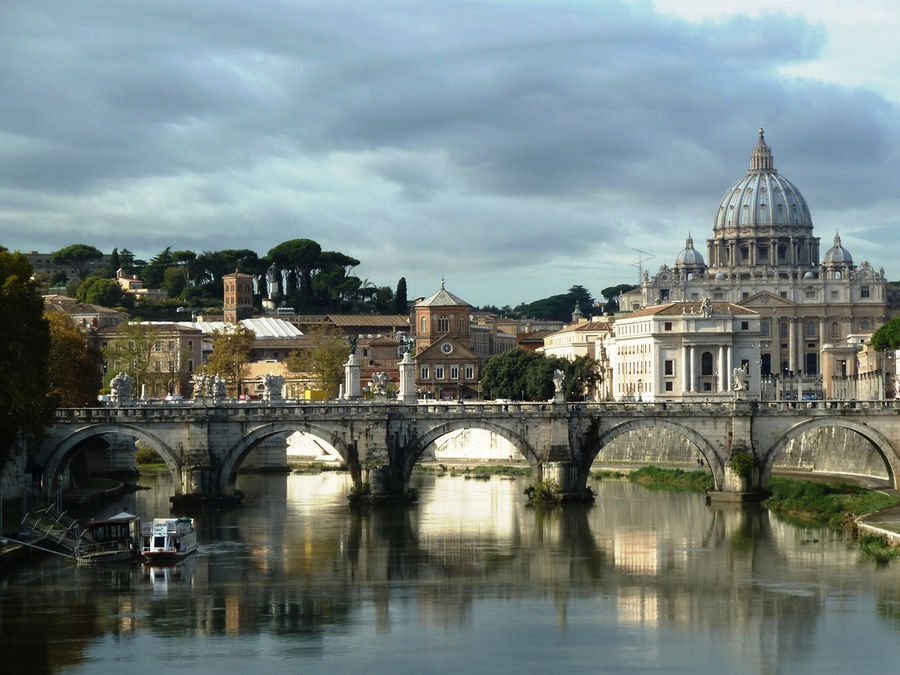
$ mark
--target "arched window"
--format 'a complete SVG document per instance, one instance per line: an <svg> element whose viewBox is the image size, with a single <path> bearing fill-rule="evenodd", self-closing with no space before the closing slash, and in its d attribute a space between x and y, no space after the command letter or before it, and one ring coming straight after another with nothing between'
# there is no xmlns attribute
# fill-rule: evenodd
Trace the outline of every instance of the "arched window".
<svg viewBox="0 0 900 675"><path fill-rule="evenodd" d="M840 333L839 329L839 325L837 321L831 323L831 338L835 339L839 338Z"/></svg>
<svg viewBox="0 0 900 675"><path fill-rule="evenodd" d="M427 333L427 317L422 316L420 321L421 325L420 329L423 334Z"/></svg>
<svg viewBox="0 0 900 675"><path fill-rule="evenodd" d="M440 333L444 333L449 332L449 320L447 316L439 316L437 319L437 331Z"/></svg>
<svg viewBox="0 0 900 675"><path fill-rule="evenodd" d="M713 375L713 356L711 352L703 352L701 359L701 375Z"/></svg>
<svg viewBox="0 0 900 675"><path fill-rule="evenodd" d="M816 326L814 321L809 321L807 324L807 337L814 337L816 334Z"/></svg>

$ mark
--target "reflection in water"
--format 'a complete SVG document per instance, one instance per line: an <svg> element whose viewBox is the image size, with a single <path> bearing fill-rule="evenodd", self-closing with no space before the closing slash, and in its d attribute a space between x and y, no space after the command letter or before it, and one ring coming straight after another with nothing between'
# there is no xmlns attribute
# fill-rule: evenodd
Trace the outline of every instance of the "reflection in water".
<svg viewBox="0 0 900 675"><path fill-rule="evenodd" d="M165 666L174 653L205 670L283 672L286 662L306 671L392 671L453 672L467 669L517 672L549 669L771 672L801 668L849 669L862 653L870 670L888 669L900 654L900 566L880 568L863 561L841 533L798 529L780 522L759 507L707 506L701 496L650 491L626 482L607 481L597 484L597 504L538 511L525 506L523 479L472 480L416 474L421 501L412 507L350 508L345 500L351 484L346 474L328 473L317 475L241 476L239 486L249 496L242 509L195 514L201 550L176 567L75 567L48 559L5 574L0 609L0 650L16 656L13 672L109 672ZM153 488L130 497L143 517L167 515L168 476L147 479Z"/></svg>

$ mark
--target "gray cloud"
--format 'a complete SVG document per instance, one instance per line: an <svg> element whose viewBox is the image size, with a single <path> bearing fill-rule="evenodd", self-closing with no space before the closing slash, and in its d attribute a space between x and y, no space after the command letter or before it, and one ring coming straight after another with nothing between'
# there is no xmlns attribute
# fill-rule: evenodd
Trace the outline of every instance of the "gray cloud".
<svg viewBox="0 0 900 675"><path fill-rule="evenodd" d="M449 287L474 303L513 303L555 293L579 282L595 291L635 277L633 247L655 253L654 265L673 261L689 230L698 242L707 238L719 197L746 169L759 125L765 126L780 171L799 186L810 204L820 237L829 239L836 223L865 248L854 256L876 258L879 236L866 236L866 227L889 230L896 207L898 117L896 106L874 91L782 76L780 68L816 57L825 45L824 29L801 18L774 14L695 25L616 3L384 2L172 2L6 2L0 14L0 243L11 248L49 250L80 240L105 248L127 247L149 257L163 248L252 248L262 253L284 239L305 235L363 260L360 273L388 286L405 274L412 294L429 294L445 275Z"/></svg>

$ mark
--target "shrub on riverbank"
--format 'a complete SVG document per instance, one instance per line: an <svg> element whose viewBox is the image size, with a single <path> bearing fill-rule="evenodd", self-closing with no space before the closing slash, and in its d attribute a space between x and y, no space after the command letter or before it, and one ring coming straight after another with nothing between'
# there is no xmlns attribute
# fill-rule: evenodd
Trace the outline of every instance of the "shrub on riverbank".
<svg viewBox="0 0 900 675"><path fill-rule="evenodd" d="M895 558L900 558L900 548L892 546L883 535L869 533L860 536L859 541L860 551L866 556L873 559L879 563L886 563Z"/></svg>
<svg viewBox="0 0 900 675"><path fill-rule="evenodd" d="M551 505L561 503L562 496L559 484L554 479L547 479L528 486L523 490L528 498L529 504L534 506L543 505Z"/></svg>
<svg viewBox="0 0 900 675"><path fill-rule="evenodd" d="M685 471L681 469L662 469L651 465L630 473L628 477L629 481L637 483L651 489L660 489L679 490L695 492L704 492L708 489L713 487L713 479L710 473L703 471Z"/></svg>
<svg viewBox="0 0 900 675"><path fill-rule="evenodd" d="M855 518L861 515L886 508L898 503L900 499L843 481L820 482L799 480L782 477L772 477L769 486L773 495L762 502L765 507L787 520L803 525L842 527L851 526Z"/></svg>

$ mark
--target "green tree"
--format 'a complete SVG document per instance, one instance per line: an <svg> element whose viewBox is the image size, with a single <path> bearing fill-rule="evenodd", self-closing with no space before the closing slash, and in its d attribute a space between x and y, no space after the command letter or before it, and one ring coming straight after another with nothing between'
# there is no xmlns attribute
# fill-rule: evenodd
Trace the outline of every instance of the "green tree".
<svg viewBox="0 0 900 675"><path fill-rule="evenodd" d="M45 315L50 329L49 376L49 392L55 403L65 407L78 407L95 402L101 385L100 354L89 346L84 336L69 316L60 312L50 312Z"/></svg>
<svg viewBox="0 0 900 675"><path fill-rule="evenodd" d="M123 297L125 293L119 283L114 279L109 279L95 276L91 276L83 281L76 292L76 298L82 302L108 307L116 307L122 305Z"/></svg>
<svg viewBox="0 0 900 675"><path fill-rule="evenodd" d="M878 351L895 350L900 349L900 317L895 317L883 325L873 334L872 341L873 348Z"/></svg>
<svg viewBox="0 0 900 675"><path fill-rule="evenodd" d="M555 395L555 386L553 376L556 370L562 370L565 374L562 386L566 401L582 401L585 395L590 395L599 377L596 370L596 362L586 355L571 361L517 348L487 359L481 371L481 386L486 398L507 398L515 400L546 401Z"/></svg>
<svg viewBox="0 0 900 675"><path fill-rule="evenodd" d="M405 315L409 313L409 307L407 293L407 283L405 277L401 277L398 282L394 298L394 313Z"/></svg>
<svg viewBox="0 0 900 675"><path fill-rule="evenodd" d="M83 279L83 269L85 264L92 260L97 260L101 259L103 255L100 250L92 246L84 244L73 244L57 251L52 254L50 258L51 263L63 265L71 265L74 275L79 281Z"/></svg>
<svg viewBox="0 0 900 675"><path fill-rule="evenodd" d="M282 242L269 251L267 257L273 261L278 267L291 269L296 271L300 278L300 295L307 300L311 297L312 277L313 270L318 269L321 263L322 252L321 247L318 243L309 239L301 238Z"/></svg>
<svg viewBox="0 0 900 675"><path fill-rule="evenodd" d="M43 315L43 300L31 278L33 270L26 257L19 253L11 253L0 245L0 315L4 328L4 336L0 343L0 471L21 442L28 448L39 438L41 430L51 419L52 405L47 395L49 387L48 362L50 347L50 334L47 322Z"/></svg>
<svg viewBox="0 0 900 675"><path fill-rule="evenodd" d="M619 285L609 287L602 289L601 294L607 301L604 307L604 314L615 314L620 308L619 297L623 294L635 289L637 286L633 284L617 284Z"/></svg>
<svg viewBox="0 0 900 675"><path fill-rule="evenodd" d="M142 386L152 384L153 356L154 348L160 337L159 329L138 320L118 325L118 333L102 353L107 365L107 380L104 384L104 389L108 388L108 381L118 373L123 372L133 378L135 388L132 395L139 396Z"/></svg>
<svg viewBox="0 0 900 675"><path fill-rule="evenodd" d="M218 375L225 380L228 393L237 397L240 393L239 388L246 371L250 358L255 340L255 332L241 324L228 324L224 329L212 331L213 349L203 370L206 374Z"/></svg>
<svg viewBox="0 0 900 675"><path fill-rule="evenodd" d="M517 306L514 310L519 316L566 322L570 321L574 310L577 306L584 315L590 316L593 310L594 301L587 289L579 285L574 285L565 293L552 296Z"/></svg>
<svg viewBox="0 0 900 675"><path fill-rule="evenodd" d="M344 365L350 353L350 345L335 327L328 325L320 325L312 328L307 334L308 344L301 350L292 352L286 360L286 364L291 372L309 374L319 389L326 391L331 398L336 397L343 379Z"/></svg>

